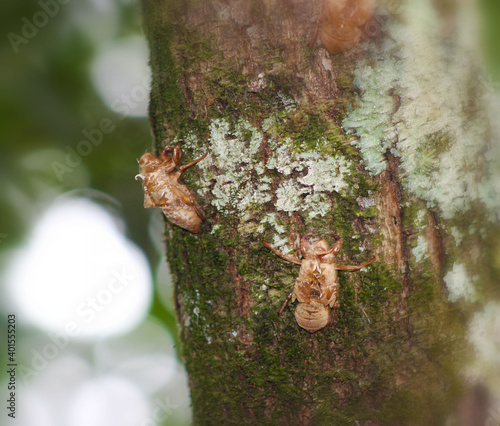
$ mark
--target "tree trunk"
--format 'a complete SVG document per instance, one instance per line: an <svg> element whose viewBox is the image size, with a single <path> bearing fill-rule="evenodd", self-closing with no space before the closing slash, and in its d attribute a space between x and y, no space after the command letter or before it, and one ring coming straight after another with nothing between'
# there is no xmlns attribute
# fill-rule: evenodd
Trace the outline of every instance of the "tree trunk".
<svg viewBox="0 0 500 426"><path fill-rule="evenodd" d="M214 424L443 424L454 412L465 387L459 372L469 354L465 330L466 320L478 298L478 282L488 282L488 269L480 264L485 214L484 157L487 123L480 101L474 42L467 39L470 14L464 1L411 1L379 3L360 43L340 54L331 55L315 37L322 9L322 0L189 0L143 0L145 27L150 46L153 78L150 113L157 151L182 139L186 163L208 151L208 156L184 174L185 183L196 192L197 203L207 214L200 234L193 234L166 222L167 255L175 285L175 297L182 351L189 376L195 424ZM334 324L311 334L299 327L294 317L295 304L290 303L281 316L276 315L298 276L299 267L280 258L262 246L265 241L283 252L290 250L289 238L295 234L312 233L332 243L340 236L345 242L338 263L359 264L376 255L379 260L359 272L339 272L340 304Z"/></svg>

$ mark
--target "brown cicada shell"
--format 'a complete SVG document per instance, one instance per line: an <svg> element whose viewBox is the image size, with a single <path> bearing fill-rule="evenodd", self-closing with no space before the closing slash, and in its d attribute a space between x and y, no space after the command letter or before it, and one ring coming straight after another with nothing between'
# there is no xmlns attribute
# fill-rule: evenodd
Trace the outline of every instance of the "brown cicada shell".
<svg viewBox="0 0 500 426"><path fill-rule="evenodd" d="M354 47L361 39L363 35L363 28L369 21L373 15L375 0L325 0L321 16L311 45L316 41L319 32L321 42L330 54L337 54L348 50Z"/></svg>
<svg viewBox="0 0 500 426"><path fill-rule="evenodd" d="M302 260L294 256L282 254L267 243L263 243L263 245L285 260L295 263L301 266L299 273L291 293L287 297L283 305L278 312L278 316L282 314L290 300L299 302L295 312L295 317L299 326L312 333L321 329L332 321L339 306L338 297L339 286L337 270L356 271L374 262L375 257L359 265L339 265L335 263L335 258L342 248L342 240L338 240L330 247L325 240L310 234L305 234L294 244L298 254L304 258Z"/></svg>
<svg viewBox="0 0 500 426"><path fill-rule="evenodd" d="M167 218L175 224L193 233L199 233L201 224L205 217L203 211L196 205L194 193L180 180L185 170L205 158L207 154L175 170L180 163L182 156L181 145L183 141L179 141L175 146L166 148L157 156L151 153L146 153L139 159L140 173L135 177L143 180L144 202L144 208L160 207Z"/></svg>

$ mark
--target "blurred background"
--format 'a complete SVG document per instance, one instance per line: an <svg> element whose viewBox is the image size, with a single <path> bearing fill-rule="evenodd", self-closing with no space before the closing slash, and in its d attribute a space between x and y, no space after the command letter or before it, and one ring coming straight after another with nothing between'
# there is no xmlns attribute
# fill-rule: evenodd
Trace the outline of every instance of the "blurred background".
<svg viewBox="0 0 500 426"><path fill-rule="evenodd" d="M153 145L147 115L150 80L147 45L142 33L140 3L132 0L33 0L21 2L2 2L0 18L4 34L0 49L0 112L1 134L0 176L0 301L2 342L8 342L8 314L16 326L16 425L37 426L115 426L190 425L189 395L185 373L177 352L177 341L170 283L162 242L163 222L159 209L144 210L141 184L134 180L138 158ZM500 92L500 1L479 0L485 64L485 84L493 97ZM9 399L8 351L2 343L0 387L3 402ZM7 413L2 402L0 424L4 424Z"/></svg>
<svg viewBox="0 0 500 426"><path fill-rule="evenodd" d="M132 0L35 0L19 2L2 2L0 17L3 36L1 45L0 92L1 151L0 160L0 300L2 341L7 342L7 314L16 313L16 422L8 422L4 402L0 410L0 423L33 426L99 425L141 426L190 424L190 402L185 371L177 355L175 320L162 240L163 222L160 210L144 210L141 184L133 179L138 172L137 159L153 146L147 115L150 80L147 44L142 32L140 3ZM0 393L3 402L9 399L8 350L2 343Z"/></svg>

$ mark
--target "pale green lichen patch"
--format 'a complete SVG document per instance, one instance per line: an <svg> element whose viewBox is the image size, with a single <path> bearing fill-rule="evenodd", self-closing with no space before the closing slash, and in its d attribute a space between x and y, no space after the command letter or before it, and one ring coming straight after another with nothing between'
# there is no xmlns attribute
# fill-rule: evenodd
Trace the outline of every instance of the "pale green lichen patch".
<svg viewBox="0 0 500 426"><path fill-rule="evenodd" d="M280 183L276 192L276 210L291 213L299 211L306 214L311 218L318 216L324 217L331 208L331 203L327 196L331 194L343 194L348 192L349 186L347 179L352 173L354 169L352 163L340 154L323 154L321 150L314 152L296 152L291 149L292 142L289 140L279 141L273 138L268 141L269 147L273 153L266 163L266 169L277 171L281 176L288 178ZM320 138L316 143L321 146L330 144L326 138Z"/></svg>
<svg viewBox="0 0 500 426"><path fill-rule="evenodd" d="M268 135L264 129L276 119L271 117L265 121L264 128L257 128L248 122L242 119L235 123L222 119L213 119L209 126L210 134L209 138L210 152L206 159L198 164L201 171L198 184L201 195L207 195L210 202L220 213L230 215L243 222L252 219L260 221L258 225L243 228L247 232L260 232L264 230L263 224L276 225L278 233L284 233L284 228L280 228L271 217L263 215L263 206L272 201L276 210L289 215L298 212L310 218L323 217L331 211L331 194L343 195L352 193L348 179L353 173L354 165L340 153L306 152L295 152L292 139L279 140ZM196 137L186 137L186 146L197 146ZM327 146L330 142L325 138L320 138L316 143L320 146ZM262 148L265 141L267 145L267 158L263 161Z"/></svg>
<svg viewBox="0 0 500 426"><path fill-rule="evenodd" d="M358 101L359 107L349 113L343 124L346 129L356 134L357 138L353 143L362 153L367 169L374 175L378 175L387 167L385 156L389 151L400 159L403 173L402 180L406 189L426 202L430 208L439 208L444 219L449 219L470 209L478 198L477 183L484 167L485 118L482 112L471 103L471 96L478 100L482 91L476 76L475 63L472 59L476 53L461 39L454 44L445 43L440 32L440 21L429 0L422 2L405 1L401 9L405 19L405 25L391 21L387 28L389 35L380 47L372 45L373 60L361 62L356 70L355 83L362 93Z"/></svg>
<svg viewBox="0 0 500 426"><path fill-rule="evenodd" d="M477 297L473 282L477 280L477 277L470 277L464 264L460 263L454 263L452 269L446 274L444 278L448 291L448 297L451 302L454 302L461 298L470 302L474 302Z"/></svg>
<svg viewBox="0 0 500 426"><path fill-rule="evenodd" d="M422 260L428 256L428 243L424 236L419 235L417 238L417 244L412 250L412 254L414 255L416 262L421 262Z"/></svg>
<svg viewBox="0 0 500 426"><path fill-rule="evenodd" d="M361 152L367 168L372 174L377 175L387 168L387 163L385 157L387 150L392 146L396 139L396 133L391 116L394 110L395 98L389 93L394 86L396 77L399 73L397 60L389 60L378 63L376 69L365 63L356 69L354 84L362 91L362 96L359 101L359 107L350 112L342 124L349 131L355 130L358 137L353 143ZM385 49L390 49L385 44Z"/></svg>
<svg viewBox="0 0 500 426"><path fill-rule="evenodd" d="M455 243L456 246L460 246L460 245L464 239L464 235L463 234L457 227L453 226L451 228L450 226L450 231L451 235L454 239Z"/></svg>
<svg viewBox="0 0 500 426"><path fill-rule="evenodd" d="M426 230L428 226L427 215L426 209L419 209L416 213L414 217L409 218L410 222L409 226L412 226L418 234L416 236L413 243L413 247L411 251L417 263L421 262L429 257L429 253L428 252L429 246L426 235Z"/></svg>
<svg viewBox="0 0 500 426"><path fill-rule="evenodd" d="M265 233L266 225L273 230L273 240L269 242L271 245L287 255L291 250L288 244L288 234L286 226L279 220L278 214L274 213L267 213L264 217L259 223L257 227L254 231L258 233Z"/></svg>
<svg viewBox="0 0 500 426"><path fill-rule="evenodd" d="M348 185L344 177L351 173L351 164L344 158L335 158L331 157L325 158L317 158L317 154L313 153L304 153L297 156L301 159L302 164L307 168L308 172L306 176L296 179L301 185L312 187L315 193L341 192L346 189Z"/></svg>
<svg viewBox="0 0 500 426"><path fill-rule="evenodd" d="M241 120L233 129L229 122L221 119L214 119L210 125L210 141L211 151L209 156L199 165L202 172L200 180L200 192L204 194L210 191L213 197L211 201L212 205L224 213L232 213L238 210L242 215L256 205L260 205L271 200L270 187L268 182L257 183L255 177L264 171L259 161L259 150L262 140L262 133L248 123ZM224 173L218 173L213 170L224 171Z"/></svg>
<svg viewBox="0 0 500 426"><path fill-rule="evenodd" d="M439 250L447 251L444 276L449 301L461 303L468 307L481 300L480 278L484 277L478 266L479 260L463 243L474 245L486 233L482 213L489 212L491 222L496 218L495 205L498 205L490 158L484 155L488 151L490 123L484 109L485 89L477 66L480 62L477 57L478 47L472 34L470 17L475 15L466 11L473 3L460 1L454 5L454 35L443 34L442 18L435 9L436 2L403 0L396 16L390 17L384 29L385 40L367 45L369 59L362 59L356 66L354 83L360 92L355 104L343 122L344 130L353 135L352 143L362 154L364 165L372 175L378 176L389 167L388 159L391 155L396 157L398 168L390 170L402 185L403 195L412 205L403 204L407 227L416 233L407 239L412 245L410 261L414 286L425 286L430 280L421 275L425 272L425 262L432 260L434 265L440 261ZM436 214L437 223L431 223L426 217L427 209ZM416 211L412 206L420 204L416 197L426 204L426 208ZM474 323L470 333L481 333L479 325Z"/></svg>
<svg viewBox="0 0 500 426"><path fill-rule="evenodd" d="M489 378L489 383L492 389L494 395L500 395L500 365L498 361L498 354L500 350L500 305L496 302L490 302L484 306L483 311L475 313L469 326L469 340L473 346L477 357L474 365L469 368L468 374L473 377L480 375Z"/></svg>

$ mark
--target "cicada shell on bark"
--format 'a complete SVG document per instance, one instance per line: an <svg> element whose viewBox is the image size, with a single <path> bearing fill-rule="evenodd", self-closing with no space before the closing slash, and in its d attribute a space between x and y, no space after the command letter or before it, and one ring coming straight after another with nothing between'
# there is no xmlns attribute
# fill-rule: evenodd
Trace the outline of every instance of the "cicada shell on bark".
<svg viewBox="0 0 500 426"><path fill-rule="evenodd" d="M284 254L275 249L267 243L263 243L263 245L285 260L295 263L301 266L299 273L293 288L278 313L280 316L290 300L299 302L295 312L295 317L299 326L312 333L324 328L333 318L339 306L338 297L339 287L337 270L356 271L374 262L375 257L359 265L340 265L335 263L335 259L342 247L342 240L338 240L331 247L325 240L311 234L304 234L295 245L296 250L303 258Z"/></svg>
<svg viewBox="0 0 500 426"><path fill-rule="evenodd" d="M199 233L201 224L205 217L203 211L195 204L195 193L180 181L185 170L205 158L207 154L175 170L180 163L182 157L181 140L175 146L166 148L157 156L151 153L146 153L139 159L140 173L135 177L142 180L144 195L144 208L160 207L167 218L175 224L193 233Z"/></svg>
<svg viewBox="0 0 500 426"><path fill-rule="evenodd" d="M375 0L325 0L322 12L313 41L314 44L319 31L321 42L330 54L337 54L348 50L354 47L361 39L363 35L363 29L373 15Z"/></svg>

